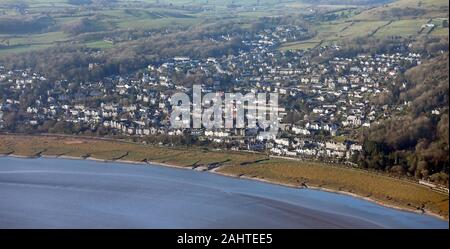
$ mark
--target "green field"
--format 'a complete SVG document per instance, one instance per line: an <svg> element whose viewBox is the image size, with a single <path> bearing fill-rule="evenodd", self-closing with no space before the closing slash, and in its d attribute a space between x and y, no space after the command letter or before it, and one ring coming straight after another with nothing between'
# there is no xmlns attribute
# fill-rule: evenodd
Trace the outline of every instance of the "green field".
<svg viewBox="0 0 450 249"><path fill-rule="evenodd" d="M376 37L393 36L409 36L418 35L422 25L426 23L428 21L425 19L412 19L408 20L401 20L395 21L388 25L380 29L375 35Z"/></svg>
<svg viewBox="0 0 450 249"><path fill-rule="evenodd" d="M433 30L431 34L431 35L436 36L449 37L449 28L439 28L434 30Z"/></svg>
<svg viewBox="0 0 450 249"><path fill-rule="evenodd" d="M319 44L320 42L321 41L313 40L305 40L307 41L297 42L287 43L283 45L283 46L279 49L283 51L290 50L305 50L313 48Z"/></svg>
<svg viewBox="0 0 450 249"><path fill-rule="evenodd" d="M404 9L408 8L413 9L422 9L424 13L420 13L415 16L413 15L396 16L388 17L386 18L393 19L413 19L418 16L422 18L429 18L448 17L448 10L449 2L446 0L398 0L391 3L365 11L354 17L355 20L379 20L387 17L383 17L383 12L388 12L394 9Z"/></svg>
<svg viewBox="0 0 450 249"><path fill-rule="evenodd" d="M68 35L61 32L48 32L48 33L16 35L11 36L5 35L0 35L0 41L6 42L7 41L10 47L0 49L0 55L3 54L17 52L22 52L40 49L46 48L61 42L65 42L71 39Z"/></svg>
<svg viewBox="0 0 450 249"><path fill-rule="evenodd" d="M448 0L398 0L382 6L368 9L364 6L334 5L316 5L306 4L300 0L285 1L273 0L262 0L259 5L257 0L242 0L238 1L224 0L169 0L170 6L155 5L156 0L146 0L136 1L118 0L116 5L106 6L97 6L95 11L88 7L68 4L68 0L21 0L20 2L28 5L26 14L11 6L18 3L14 0L0 0L0 25L2 18L25 18L31 16L47 15L51 17L54 23L48 28L34 32L19 34L0 31L0 55L46 48L62 42L73 42L94 48L105 49L118 45L102 41L103 39L80 40L78 36L62 31L63 27L73 24L83 18L93 19L100 25L95 32L125 32L131 30L147 30L171 28L183 29L197 25L211 22L215 18L227 20L241 21L242 25L249 27L252 21L264 17L297 14L306 14L316 11L322 13L335 14L340 17L330 20L312 20L309 26L318 34L307 41L300 41L283 45L280 50L299 49L308 49L320 44L329 44L361 36L373 35L378 38L389 36L415 37L421 35L448 37L448 27L443 27L443 20L448 20ZM422 25L430 21L437 26L433 29L420 31ZM397 11L407 8L416 9L420 12L406 13ZM401 16L394 13L401 13L406 14ZM159 1L166 4L168 1ZM394 8L397 12L391 13Z"/></svg>
<svg viewBox="0 0 450 249"><path fill-rule="evenodd" d="M101 49L105 49L110 48L114 46L115 45L109 42L103 41L92 41L94 42L89 42L85 43L85 47L86 46L90 48Z"/></svg>
<svg viewBox="0 0 450 249"><path fill-rule="evenodd" d="M5 0L0 0L0 18L23 18L29 16L35 16L47 14L52 17L54 24L50 27L41 31L15 34L0 31L0 54L19 52L41 49L54 45L60 42L73 41L77 41L77 37L72 34L64 33L60 28L83 18L97 18L102 25L101 32L135 29L148 29L161 28L173 26L179 27L197 24L201 18L188 10L152 8L143 10L132 6L123 5L119 4L112 8L107 7L96 10L95 13L87 8L74 6L66 3L68 1L53 1L49 0L33 1L22 1L28 4L27 13L25 15L11 8L9 4L15 4L15 1ZM84 43L89 47L100 48L109 48L113 44L106 44L101 40L91 40ZM126 1L119 1L126 4ZM47 12L51 9L50 13Z"/></svg>
<svg viewBox="0 0 450 249"><path fill-rule="evenodd" d="M335 43L344 40L359 37L373 36L379 38L395 36L415 38L421 36L431 36L448 37L448 27L443 27L444 19L448 24L448 1L444 0L398 0L388 4L366 10L356 9L351 9L350 16L326 22L316 22L311 25L318 34L310 40L293 43L284 44L280 50L299 49L308 49L316 45L321 41L323 45ZM421 30L422 26L427 23L432 23L436 25L433 29L428 28ZM405 9L412 9L418 9L418 13L401 12ZM346 6L341 6L343 10L349 12ZM406 14L401 16L391 13L395 13Z"/></svg>

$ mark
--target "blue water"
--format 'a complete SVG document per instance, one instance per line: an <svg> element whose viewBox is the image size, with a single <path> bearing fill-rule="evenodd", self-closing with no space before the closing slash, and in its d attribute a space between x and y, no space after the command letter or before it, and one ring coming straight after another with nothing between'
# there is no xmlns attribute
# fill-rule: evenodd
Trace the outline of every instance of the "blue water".
<svg viewBox="0 0 450 249"><path fill-rule="evenodd" d="M449 222L430 216L388 208L355 197L307 189L297 189L243 179L230 178L209 173L155 166L97 162L86 160L42 159L21 159L2 156L0 160L0 228L445 228L449 228Z"/></svg>

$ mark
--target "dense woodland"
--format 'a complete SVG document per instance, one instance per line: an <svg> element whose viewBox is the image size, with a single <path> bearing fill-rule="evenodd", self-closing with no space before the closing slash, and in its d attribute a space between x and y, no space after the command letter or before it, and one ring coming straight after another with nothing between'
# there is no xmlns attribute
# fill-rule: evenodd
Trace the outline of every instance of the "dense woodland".
<svg viewBox="0 0 450 249"><path fill-rule="evenodd" d="M54 24L54 20L51 17L43 15L38 16L20 17L0 17L0 33L8 33L19 34L39 32L50 28Z"/></svg>
<svg viewBox="0 0 450 249"><path fill-rule="evenodd" d="M405 103L410 103L405 111L401 112L373 127L362 136L364 141L364 151L356 160L362 167L386 170L394 173L411 175L420 178L429 178L435 182L448 183L449 157L449 119L448 112L449 98L448 94L449 88L449 63L448 52L445 53L407 71L402 79L409 85L406 90L394 90L392 94L377 101L377 105L391 104L398 105ZM433 110L445 110L446 113L432 114Z"/></svg>

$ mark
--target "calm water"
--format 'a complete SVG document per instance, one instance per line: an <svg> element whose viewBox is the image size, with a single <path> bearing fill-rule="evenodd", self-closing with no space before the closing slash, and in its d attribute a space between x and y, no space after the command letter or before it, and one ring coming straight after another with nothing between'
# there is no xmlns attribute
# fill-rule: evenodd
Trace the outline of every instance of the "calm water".
<svg viewBox="0 0 450 249"><path fill-rule="evenodd" d="M307 189L296 189L253 181L225 177L208 173L154 166L137 165L56 159L20 159L3 156L0 160L0 228L448 228L448 222L429 216L387 208L362 200L348 196Z"/></svg>

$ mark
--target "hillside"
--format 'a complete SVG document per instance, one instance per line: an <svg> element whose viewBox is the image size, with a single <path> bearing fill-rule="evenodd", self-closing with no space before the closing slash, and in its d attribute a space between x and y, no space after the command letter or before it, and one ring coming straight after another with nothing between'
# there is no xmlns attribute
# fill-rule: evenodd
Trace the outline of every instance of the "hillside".
<svg viewBox="0 0 450 249"><path fill-rule="evenodd" d="M448 1L442 0L399 0L388 3L381 6L372 8L359 14L360 15L355 16L354 20L370 20L389 19L393 19L400 20L398 19L431 18L448 17L448 8L449 4Z"/></svg>
<svg viewBox="0 0 450 249"><path fill-rule="evenodd" d="M405 89L394 90L392 95L378 104L383 105L393 101L399 111L394 112L391 118L381 121L379 125L372 127L366 135L365 150L361 156L360 163L363 167L381 169L402 174L406 174L448 185L449 157L449 115L448 111L449 99L448 93L449 89L449 61L448 52L411 69L406 72L403 84L407 85Z"/></svg>

